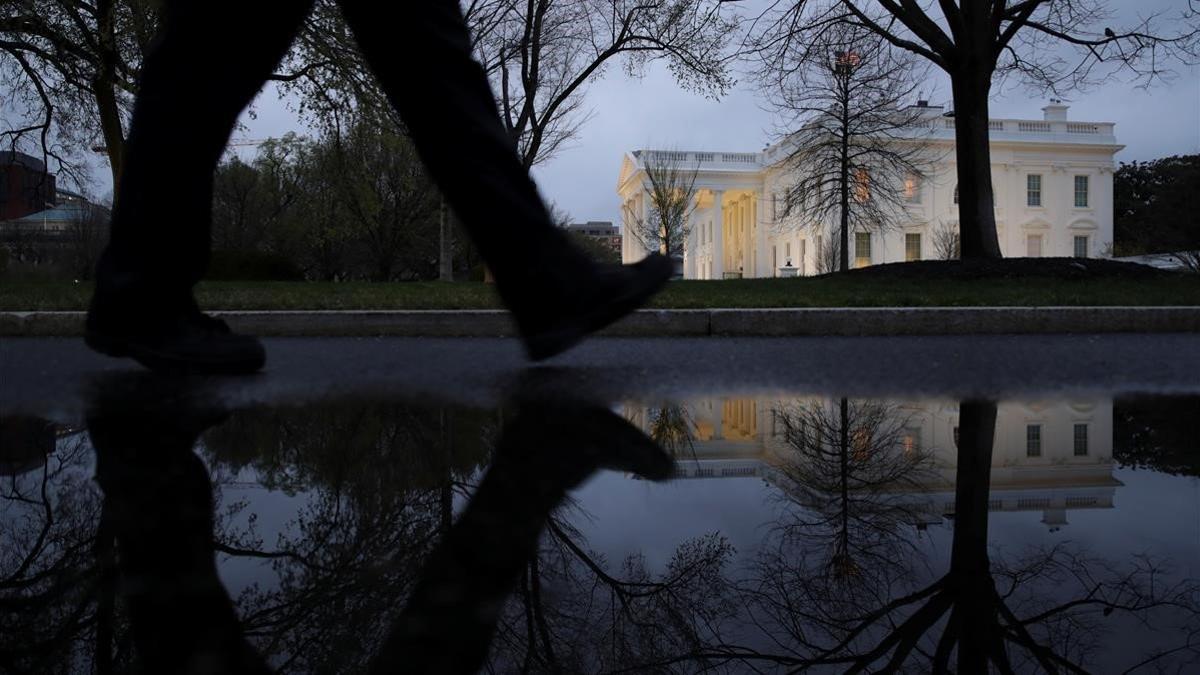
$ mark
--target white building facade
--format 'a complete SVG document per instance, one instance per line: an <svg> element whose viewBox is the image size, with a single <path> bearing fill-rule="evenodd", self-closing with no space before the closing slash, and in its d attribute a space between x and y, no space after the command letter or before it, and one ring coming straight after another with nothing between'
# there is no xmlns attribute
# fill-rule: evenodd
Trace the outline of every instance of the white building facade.
<svg viewBox="0 0 1200 675"><path fill-rule="evenodd" d="M1114 476L1113 445L1113 401L1109 398L1070 400L1014 401L998 403L991 458L989 511L1041 511L1043 524L1055 531L1068 523L1068 511L1113 508L1117 489L1124 485ZM688 441L676 465L675 478L761 478L787 490L789 481L780 479L779 471L811 460L789 440L782 417L815 406L826 410L831 423L836 424L838 400L815 396L714 397L680 402ZM896 431L893 439L872 438L873 452L917 452L926 457L920 472L899 479L891 486L876 485L869 490L895 503L906 503L910 516L929 524L943 522L943 514L953 513L958 458L959 402L952 400L896 400L861 401L887 411L887 420L879 427ZM628 403L624 408L625 417L648 434L654 433L654 418L660 408Z"/></svg>
<svg viewBox="0 0 1200 675"><path fill-rule="evenodd" d="M837 231L833 223L817 223L782 217L784 194L792 181L785 163L789 151L781 142L758 153L642 150L625 154L617 187L627 229L630 219L649 217L649 194L644 165L661 154L683 168L696 170L696 205L690 217L690 233L684 246L683 277L690 279L754 278L819 274L822 270L820 255ZM1107 255L1113 239L1113 175L1115 154L1124 147L1116 142L1113 123L1068 121L1066 105L1052 101L1039 120L991 119L991 167L998 238L1004 257L1099 257ZM938 229L958 229L957 187L953 117L944 116L941 107L931 106L919 135L931 158L924 179L906 182L906 214L886 229L854 231L850 236L850 257L854 266L937 258L933 240ZM622 245L622 262L633 263L648 253L635 237L625 236Z"/></svg>

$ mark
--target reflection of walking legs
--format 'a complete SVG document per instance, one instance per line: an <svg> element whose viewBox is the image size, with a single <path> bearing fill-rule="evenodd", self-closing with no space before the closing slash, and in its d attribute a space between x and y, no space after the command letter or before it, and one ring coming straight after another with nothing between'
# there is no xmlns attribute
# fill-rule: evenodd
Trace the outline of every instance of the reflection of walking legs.
<svg viewBox="0 0 1200 675"><path fill-rule="evenodd" d="M266 357L255 339L231 334L223 324L199 314L190 293L208 265L212 173L237 118L281 58L310 5L310 0L261 4L215 0L203 2L168 2L164 34L145 65L114 216L112 240L98 265L96 294L88 318L88 343L96 350L115 356L131 356L154 369L251 373L261 367ZM483 70L471 57L467 32L456 0L392 3L346 0L342 6L366 57L408 127L424 161L495 274L499 291L514 315L531 358L550 357L638 307L664 283L672 271L669 261L656 254L631 267L601 269L591 262L555 228L501 124Z"/></svg>
<svg viewBox="0 0 1200 675"><path fill-rule="evenodd" d="M209 407L182 400L176 382L158 382L146 378L103 381L92 401L87 427L96 451L96 479L104 493L106 519L117 541L120 585L130 617L134 643L147 673L268 673L267 665L245 640L232 602L217 573L213 539L212 486L205 468L192 448L201 432L222 420L223 415Z"/></svg>
<svg viewBox="0 0 1200 675"><path fill-rule="evenodd" d="M494 460L461 516L429 557L409 601L392 626L385 643L372 663L371 672L475 673L483 667L500 614L522 571L538 553L538 541L550 515L572 490L603 468L627 471L655 481L669 477L674 464L658 445L626 420L598 404L525 402L515 418L506 424L496 448Z"/></svg>

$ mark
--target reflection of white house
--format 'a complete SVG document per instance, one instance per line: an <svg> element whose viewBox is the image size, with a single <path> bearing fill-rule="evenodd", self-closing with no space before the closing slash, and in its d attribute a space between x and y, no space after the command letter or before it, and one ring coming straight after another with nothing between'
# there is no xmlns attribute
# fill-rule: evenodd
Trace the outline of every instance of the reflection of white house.
<svg viewBox="0 0 1200 675"><path fill-rule="evenodd" d="M1112 183L1115 153L1124 147L1116 143L1113 124L1067 121L1067 106L1055 101L1043 108L1043 120L994 119L990 121L992 173L998 234L1004 256L1102 256L1113 239ZM835 231L829 226L783 219L780 197L790 182L782 163L788 154L784 142L755 153L643 150L626 154L617 185L626 225L634 218L647 219L649 211L645 163L661 153L683 168L697 170L697 195L683 261L685 278L712 279L818 273L818 255ZM932 236L941 227L957 228L958 216L953 117L944 117L942 107L928 107L928 127L916 132L929 141L931 166L924 181L910 180L904 185L910 200L907 222L899 222L884 232L853 232L850 254L856 265L935 258ZM646 254L635 236L623 239L622 261L634 262Z"/></svg>
<svg viewBox="0 0 1200 675"><path fill-rule="evenodd" d="M1042 522L1055 529L1065 524L1068 510L1091 508L1112 508L1116 488L1122 484L1112 475L1112 400L1009 402L998 405L991 474L990 511L1042 511ZM797 456L787 443L779 416L801 405L821 404L819 398L712 398L684 402L693 442L678 455L677 478L760 477L773 480L776 468ZM886 401L901 424L901 446L931 453L934 472L924 480L920 491L901 496L914 512L925 513L926 523L940 522L945 514L953 513L957 455L958 410L956 401ZM657 409L628 405L625 416L645 430L650 430Z"/></svg>

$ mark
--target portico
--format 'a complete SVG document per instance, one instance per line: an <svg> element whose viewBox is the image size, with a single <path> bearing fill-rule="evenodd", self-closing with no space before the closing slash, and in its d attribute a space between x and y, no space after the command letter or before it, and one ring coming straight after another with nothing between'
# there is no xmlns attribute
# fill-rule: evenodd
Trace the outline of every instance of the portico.
<svg viewBox="0 0 1200 675"><path fill-rule="evenodd" d="M769 275L760 273L760 262L765 260L766 229L760 224L761 180L757 153L672 152L684 170L698 169L695 184L695 205L690 218L690 230L685 244L682 264L684 278L701 279L746 278ZM651 216L650 194L643 163L654 158L651 153L664 151L635 151L626 155L618 183L618 192L622 201L623 226L627 233L635 219L648 220ZM638 261L648 253L636 237L624 236L622 258L627 263Z"/></svg>

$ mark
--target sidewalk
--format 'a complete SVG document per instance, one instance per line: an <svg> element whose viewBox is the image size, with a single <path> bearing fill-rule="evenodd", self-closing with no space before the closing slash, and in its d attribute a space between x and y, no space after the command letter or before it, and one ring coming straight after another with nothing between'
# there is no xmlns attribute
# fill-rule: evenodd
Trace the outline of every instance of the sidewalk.
<svg viewBox="0 0 1200 675"><path fill-rule="evenodd" d="M641 310L605 330L603 335L624 337L771 336L866 336L1109 333L1200 333L1200 307L953 307L931 308L848 308ZM243 311L213 312L237 331L263 336L317 337L348 336L454 337L506 337L515 335L515 328L506 310L353 311ZM0 312L0 336L46 337L82 335L84 312Z"/></svg>

